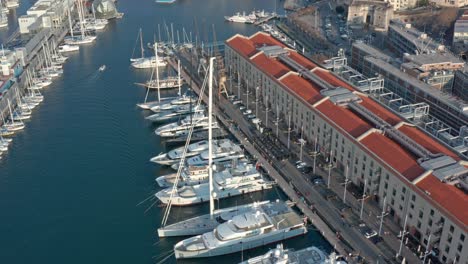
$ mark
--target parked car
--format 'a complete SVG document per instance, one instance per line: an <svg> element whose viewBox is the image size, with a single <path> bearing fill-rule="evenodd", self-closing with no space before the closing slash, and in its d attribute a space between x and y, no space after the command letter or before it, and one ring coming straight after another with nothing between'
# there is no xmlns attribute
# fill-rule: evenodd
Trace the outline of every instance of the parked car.
<svg viewBox="0 0 468 264"><path fill-rule="evenodd" d="M247 115L245 116L252 114L252 110L248 109L242 113L244 114L242 115Z"/></svg>
<svg viewBox="0 0 468 264"><path fill-rule="evenodd" d="M241 111L246 109L247 108L243 105L242 104L239 108Z"/></svg>
<svg viewBox="0 0 468 264"><path fill-rule="evenodd" d="M256 118L255 114L251 114L247 115L248 120L249 119L253 119Z"/></svg>
<svg viewBox="0 0 468 264"><path fill-rule="evenodd" d="M241 100L237 99L235 100L234 100L231 102L235 105L241 104L243 102Z"/></svg>

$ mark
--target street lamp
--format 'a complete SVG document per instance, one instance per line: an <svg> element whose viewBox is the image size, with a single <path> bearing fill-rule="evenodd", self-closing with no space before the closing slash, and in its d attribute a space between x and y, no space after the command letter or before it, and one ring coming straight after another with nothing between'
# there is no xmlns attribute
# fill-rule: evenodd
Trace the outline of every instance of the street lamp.
<svg viewBox="0 0 468 264"><path fill-rule="evenodd" d="M402 255L401 254L403 243L406 233L406 227L408 215L408 212L405 217L404 225L400 243L399 250L396 256L398 259L398 257Z"/></svg>
<svg viewBox="0 0 468 264"><path fill-rule="evenodd" d="M290 148L290 141L291 125L291 115L289 111L288 112L288 138L287 147L289 151Z"/></svg>
<svg viewBox="0 0 468 264"><path fill-rule="evenodd" d="M349 166L347 163L346 168L346 175L344 184L344 188L343 203L346 203L346 196L347 190L348 178L349 170Z"/></svg>
<svg viewBox="0 0 468 264"><path fill-rule="evenodd" d="M240 100L241 99L240 86L241 85L240 80L240 74L238 71L238 99Z"/></svg>
<svg viewBox="0 0 468 264"><path fill-rule="evenodd" d="M386 195L384 198L383 204L382 211L381 215L377 216L377 218L380 218L380 222L378 235L381 236L382 227L383 223L383 218L389 214L386 211Z"/></svg>
<svg viewBox="0 0 468 264"><path fill-rule="evenodd" d="M312 154L314 159L313 160L313 174L315 174L316 168L316 158L318 155L317 145L318 143L317 137L315 137L315 139L314 150Z"/></svg>
<svg viewBox="0 0 468 264"><path fill-rule="evenodd" d="M333 167L332 162L333 151L331 151L330 154L329 158L329 162L327 166L328 168L328 176L327 187L330 188L330 184L331 172L331 168Z"/></svg>
<svg viewBox="0 0 468 264"><path fill-rule="evenodd" d="M258 114L258 94L259 88L257 85L256 90L256 94L255 107L256 111L255 115L257 118Z"/></svg>
<svg viewBox="0 0 468 264"><path fill-rule="evenodd" d="M303 146L304 146L306 142L303 138L303 126L301 126L301 139L299 140L300 144L300 161L302 161Z"/></svg>
<svg viewBox="0 0 468 264"><path fill-rule="evenodd" d="M367 179L365 179L364 182L364 187L362 196L361 201L360 217L361 221L362 219L363 211L364 203L365 198L366 200L366 195L365 195L367 183Z"/></svg>

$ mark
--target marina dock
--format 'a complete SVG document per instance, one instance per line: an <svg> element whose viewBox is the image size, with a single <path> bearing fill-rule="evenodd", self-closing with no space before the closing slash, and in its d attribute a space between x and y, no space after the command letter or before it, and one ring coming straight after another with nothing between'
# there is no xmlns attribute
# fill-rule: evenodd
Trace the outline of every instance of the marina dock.
<svg viewBox="0 0 468 264"><path fill-rule="evenodd" d="M291 201L295 202L297 206L308 219L332 245L339 254L346 256L354 250L349 244L339 239L334 231L328 226L326 222L315 213L313 211L306 203L304 203L292 184L284 177L278 171L269 161L265 159L253 145L249 139L250 132L245 123L245 120L228 113L235 113L235 109L233 109L231 103L221 96L219 99L221 100L219 104L214 105L215 111L213 112L218 113L217 117L223 125L229 128L229 132L244 146L245 150L258 159L259 162L267 169L269 174L286 194ZM193 76L189 75L184 66L181 70L181 76L188 84L192 79L192 90L198 94L200 93L200 80ZM173 60L169 60L169 64L176 69L178 64ZM235 120L238 125L240 130L234 129L231 120ZM209 100L205 93L202 98L205 103ZM224 108L218 108L221 104Z"/></svg>
<svg viewBox="0 0 468 264"><path fill-rule="evenodd" d="M275 15L270 15L266 17L258 19L258 20L254 22L254 26L255 25L257 26L267 22L273 19L275 19L279 17L276 13Z"/></svg>

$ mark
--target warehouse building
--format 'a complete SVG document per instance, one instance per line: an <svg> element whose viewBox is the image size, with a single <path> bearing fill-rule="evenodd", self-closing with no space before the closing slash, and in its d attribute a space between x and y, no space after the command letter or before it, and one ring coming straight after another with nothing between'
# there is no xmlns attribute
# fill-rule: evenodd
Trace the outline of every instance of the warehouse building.
<svg viewBox="0 0 468 264"><path fill-rule="evenodd" d="M468 225L468 201L467 190L468 162L444 145L413 125L405 122L398 116L329 71L320 67L269 35L259 32L250 37L235 35L226 41L225 55L226 65L231 65L233 72L252 88L259 87L263 103L282 117L291 116L292 128L299 133L303 129L303 138L308 142L317 142L322 155L328 156L333 153L332 159L340 170L348 168L350 180L358 186L364 186L364 181L367 181L366 193L370 193L381 206L385 206L395 222L403 226L406 218L406 230L425 247L438 248L439 253L438 258L444 262L450 262L468 259L468 248L466 244Z"/></svg>

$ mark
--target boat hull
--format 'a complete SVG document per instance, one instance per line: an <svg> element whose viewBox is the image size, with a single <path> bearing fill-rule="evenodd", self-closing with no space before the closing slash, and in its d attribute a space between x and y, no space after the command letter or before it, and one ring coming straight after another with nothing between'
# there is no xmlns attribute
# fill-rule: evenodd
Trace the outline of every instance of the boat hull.
<svg viewBox="0 0 468 264"><path fill-rule="evenodd" d="M275 231L268 234L264 234L262 238L254 237L246 238L241 240L233 241L230 243L226 243L225 245L214 248L205 249L193 251L187 251L179 250L178 247L183 241L177 243L174 247L174 251L176 259L195 258L211 257L229 254L262 246L263 246L280 241L305 234L307 233L307 228L303 226L295 229L287 229L279 231Z"/></svg>

